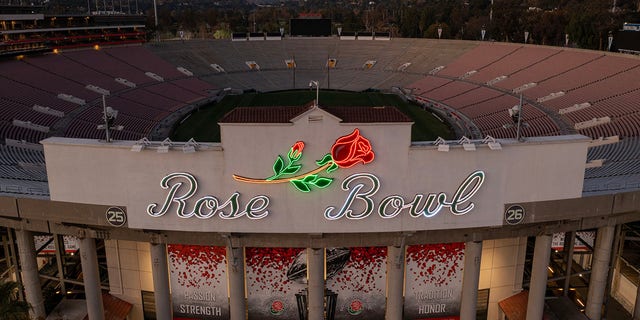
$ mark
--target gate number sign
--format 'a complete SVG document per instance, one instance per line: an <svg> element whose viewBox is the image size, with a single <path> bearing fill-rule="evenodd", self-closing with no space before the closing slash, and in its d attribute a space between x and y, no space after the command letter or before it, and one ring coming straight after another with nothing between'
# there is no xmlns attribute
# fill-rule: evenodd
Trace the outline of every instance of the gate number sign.
<svg viewBox="0 0 640 320"><path fill-rule="evenodd" d="M126 214L121 208L117 207L110 207L106 212L106 219L109 224L116 227L120 227L125 225L127 218L126 219Z"/></svg>
<svg viewBox="0 0 640 320"><path fill-rule="evenodd" d="M519 224L524 220L525 215L525 211L523 207L519 205L511 205L505 212L505 216L504 218L506 223L510 225L514 225Z"/></svg>

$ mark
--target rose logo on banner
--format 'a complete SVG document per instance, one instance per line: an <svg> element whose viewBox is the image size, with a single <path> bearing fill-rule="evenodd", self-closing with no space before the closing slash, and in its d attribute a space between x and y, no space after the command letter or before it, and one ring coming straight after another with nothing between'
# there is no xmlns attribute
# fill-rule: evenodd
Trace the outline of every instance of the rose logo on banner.
<svg viewBox="0 0 640 320"><path fill-rule="evenodd" d="M349 168L359 163L366 164L372 162L375 156L368 139L360 135L360 131L356 128L352 133L338 138L333 145L330 153L325 154L322 159L315 161L319 168L300 174L298 174L303 165L297 163L301 160L304 147L304 142L298 141L291 147L287 155L287 161L284 160L282 156L278 155L273 165L274 174L268 178L262 179L258 179L245 177L233 174L233 178L238 181L249 183L292 183L297 190L304 192L310 192L313 187L324 188L330 185L334 179L321 176L318 174L326 170L326 173L330 173L340 168Z"/></svg>

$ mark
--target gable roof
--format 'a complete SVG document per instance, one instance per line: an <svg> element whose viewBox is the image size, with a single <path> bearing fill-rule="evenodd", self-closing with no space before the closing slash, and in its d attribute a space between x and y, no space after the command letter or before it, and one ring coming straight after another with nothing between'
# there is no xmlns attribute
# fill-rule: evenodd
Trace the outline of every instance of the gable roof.
<svg viewBox="0 0 640 320"><path fill-rule="evenodd" d="M314 105L306 105L304 106L275 106L239 107L232 110L222 117L219 122L222 123L290 123L291 120L312 109ZM393 106L354 106L322 107L319 108L342 120L342 123L379 123L402 122L413 122L410 118Z"/></svg>

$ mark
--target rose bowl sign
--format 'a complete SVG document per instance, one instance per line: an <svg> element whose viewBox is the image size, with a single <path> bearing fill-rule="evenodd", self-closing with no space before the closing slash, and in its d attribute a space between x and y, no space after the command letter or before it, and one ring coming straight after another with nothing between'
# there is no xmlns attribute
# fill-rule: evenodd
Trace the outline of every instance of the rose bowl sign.
<svg viewBox="0 0 640 320"><path fill-rule="evenodd" d="M374 214L384 219L394 218L404 213L414 218L432 218L446 208L455 216L465 215L474 209L473 197L481 188L485 179L485 171L475 170L466 177L452 193L446 193L441 191L424 194L419 193L410 198L395 194L379 197L378 193L383 184L376 174L357 172L346 177L339 185L345 196L343 202L327 205L322 214L326 220L350 219L355 220L364 219ZM330 152L314 162L317 167L303 171L301 161L305 145L303 141L296 141L285 156L277 155L272 167L273 174L265 178L252 178L234 174L233 179L242 183L267 185L289 183L298 191L306 193L319 189L324 189L332 185L335 179L330 175L339 169L349 169L359 164L365 165L374 161L375 154L369 140L361 135L358 128L349 134L338 138L333 145ZM243 218L254 220L266 218L270 213L269 209L271 200L267 195L244 196L237 190L225 199L210 195L197 198L198 182L194 175L184 172L177 172L166 175L160 182L161 189L167 190L162 204L152 203L147 206L146 213L153 217L161 217L173 208L178 217L206 219L217 217L225 220Z"/></svg>

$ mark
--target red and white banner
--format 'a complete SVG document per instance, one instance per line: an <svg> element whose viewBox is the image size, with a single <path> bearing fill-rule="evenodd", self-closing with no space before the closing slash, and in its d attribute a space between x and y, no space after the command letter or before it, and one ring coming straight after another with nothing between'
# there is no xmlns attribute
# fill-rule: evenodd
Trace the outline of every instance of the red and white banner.
<svg viewBox="0 0 640 320"><path fill-rule="evenodd" d="M326 248L326 288L337 294L335 316L336 320L350 319L385 320L386 271L387 247L354 247L350 248Z"/></svg>
<svg viewBox="0 0 640 320"><path fill-rule="evenodd" d="M404 320L424 320L428 319L449 320L459 320L464 260L464 243L451 243L447 244L435 244L408 246L406 254Z"/></svg>
<svg viewBox="0 0 640 320"><path fill-rule="evenodd" d="M276 319L299 320L298 299L306 302L305 289L307 285L307 263L306 250L301 248L245 248L246 265L245 270L248 305L248 319L253 320Z"/></svg>
<svg viewBox="0 0 640 320"><path fill-rule="evenodd" d="M171 293L173 305L173 319L229 319L228 287L226 249L224 247L171 244L167 246L170 263L170 273Z"/></svg>
<svg viewBox="0 0 640 320"><path fill-rule="evenodd" d="M580 231L576 233L576 238L574 244L574 252L585 252L590 251L594 247L596 232L594 231ZM552 241L552 249L558 251L564 251L564 245L565 233L554 233Z"/></svg>
<svg viewBox="0 0 640 320"><path fill-rule="evenodd" d="M50 254L55 253L55 243L53 240L53 236L47 235L43 235L41 236L34 236L35 249L37 250L41 248L46 244L46 246L38 254ZM69 253L75 253L79 248L78 238L72 236L64 235L63 238L64 252Z"/></svg>

